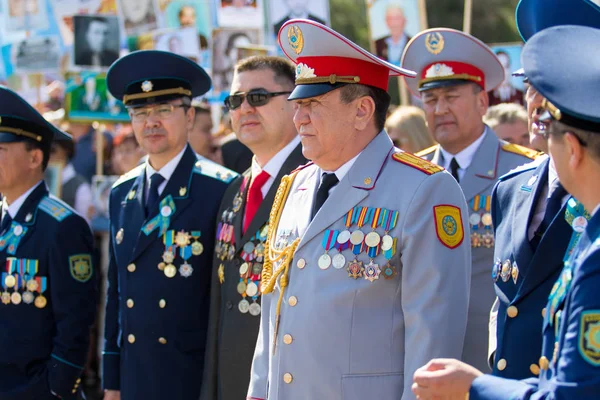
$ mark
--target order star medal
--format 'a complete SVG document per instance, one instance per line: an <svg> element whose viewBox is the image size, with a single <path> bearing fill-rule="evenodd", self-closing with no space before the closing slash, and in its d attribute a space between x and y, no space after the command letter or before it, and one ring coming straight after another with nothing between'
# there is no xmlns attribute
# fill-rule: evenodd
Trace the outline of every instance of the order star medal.
<svg viewBox="0 0 600 400"><path fill-rule="evenodd" d="M374 263L371 259L369 263L364 268L364 278L369 281L372 282L375 280L379 279L379 275L381 274L381 270L379 266L379 265Z"/></svg>
<svg viewBox="0 0 600 400"><path fill-rule="evenodd" d="M168 249L167 251L166 249L162 256L163 261L167 264L172 264L175 258L175 254L171 251Z"/></svg>
<svg viewBox="0 0 600 400"><path fill-rule="evenodd" d="M348 263L347 271L350 278L351 277L355 279L362 277L364 269L362 261L354 260Z"/></svg>
<svg viewBox="0 0 600 400"><path fill-rule="evenodd" d="M188 263L183 263L185 264L180 265L179 269L179 273L185 278L186 278L192 275L193 271L193 267Z"/></svg>
<svg viewBox="0 0 600 400"><path fill-rule="evenodd" d="M392 265L388 262L383 268L382 273L385 279L389 280L393 278L397 275L397 271L395 266Z"/></svg>
<svg viewBox="0 0 600 400"><path fill-rule="evenodd" d="M175 240L176 245L180 247L184 247L188 245L190 241L190 236L187 232L183 231L177 232Z"/></svg>

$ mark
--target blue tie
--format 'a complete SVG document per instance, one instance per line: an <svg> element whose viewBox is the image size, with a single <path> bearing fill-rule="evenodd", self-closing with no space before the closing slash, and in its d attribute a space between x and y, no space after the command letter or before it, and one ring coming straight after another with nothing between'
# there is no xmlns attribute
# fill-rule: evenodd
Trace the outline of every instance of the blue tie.
<svg viewBox="0 0 600 400"><path fill-rule="evenodd" d="M551 188L551 194L549 198L547 198L546 208L544 216L530 243L535 251L537 248L542 238L552 221L559 212L562 204L562 199L567 193L566 191L560 183L556 181L556 185Z"/></svg>
<svg viewBox="0 0 600 400"><path fill-rule="evenodd" d="M164 177L158 173L154 173L150 178L150 186L148 194L146 201L146 205L145 209L146 213L146 216L150 216L158 201L159 197L158 187L165 181Z"/></svg>
<svg viewBox="0 0 600 400"><path fill-rule="evenodd" d="M4 214L4 215L0 224L0 234L4 234L10 227L12 222L12 219L7 210Z"/></svg>

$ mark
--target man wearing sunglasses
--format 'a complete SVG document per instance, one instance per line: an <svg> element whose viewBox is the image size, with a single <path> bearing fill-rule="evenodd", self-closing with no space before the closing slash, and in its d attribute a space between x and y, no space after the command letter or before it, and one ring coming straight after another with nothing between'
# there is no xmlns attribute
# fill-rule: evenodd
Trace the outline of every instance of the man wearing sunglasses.
<svg viewBox="0 0 600 400"><path fill-rule="evenodd" d="M211 308L205 368L201 400L232 400L243 399L247 393L251 364L257 338L261 313L260 282L270 210L282 177L306 162L297 132L293 122L294 105L286 99L294 88L294 67L288 60L278 57L258 56L242 60L236 65L230 94L224 101L229 110L233 128L239 140L254 152L251 168L231 183L223 199L219 213L219 226L232 226L234 235L217 237L217 250L213 265L213 277L211 287Z"/></svg>
<svg viewBox="0 0 600 400"><path fill-rule="evenodd" d="M162 51L138 51L121 58L112 65L107 74L108 91L127 106L136 140L148 155L146 162L120 178L111 190L109 206L110 224L110 259L106 311L103 384L106 399L197 399L200 393L209 309L209 289L217 212L228 183L236 174L206 159L198 159L187 142L188 132L194 122L194 112L190 98L202 95L210 88L211 82L205 70L186 58Z"/></svg>
<svg viewBox="0 0 600 400"><path fill-rule="evenodd" d="M433 354L462 354L468 305L470 270L470 247L465 239L466 205L460 188L451 175L429 162L395 148L383 127L390 98L386 90L390 76L415 74L377 58L326 26L307 20L290 20L280 29L279 42L284 52L296 65L296 87L288 98L296 108L294 122L301 138L304 155L314 163L300 168L282 180L272 208L262 273L262 314L247 398L276 400L325 399L412 399L411 377L421 361Z"/></svg>
<svg viewBox="0 0 600 400"><path fill-rule="evenodd" d="M490 320L490 363L494 375L514 379L534 378L540 374L539 351L542 345L540 327L547 312L546 308L548 297L562 269L566 251L569 246L574 246L579 236L570 225L583 221L584 215L577 215L584 210L575 199L570 199L559 179L553 161L543 155L533 162L522 166L500 178L492 193L492 211L496 244L494 256L495 263L491 267L497 297ZM521 0L517 7L516 14L517 27L525 41L538 31L554 25L593 24L600 28L600 11L583 0L552 0L552 7L545 0ZM528 81L526 96L531 147L548 152L548 128L540 119L544 111L545 99L534 85ZM500 276L506 260L510 263L515 262L521 267L516 285L512 278L505 282ZM521 70L514 74L524 76L525 71Z"/></svg>

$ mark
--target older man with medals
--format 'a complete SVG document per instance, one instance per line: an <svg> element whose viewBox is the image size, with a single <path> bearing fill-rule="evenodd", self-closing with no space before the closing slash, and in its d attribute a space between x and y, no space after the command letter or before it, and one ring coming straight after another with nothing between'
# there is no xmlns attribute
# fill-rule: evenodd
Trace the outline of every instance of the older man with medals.
<svg viewBox="0 0 600 400"><path fill-rule="evenodd" d="M279 42L284 52L296 65L296 87L289 98L296 106L294 122L301 138L304 155L313 162L284 177L273 202L261 282L263 309L248 394L248 399L414 399L410 389L411 377L420 362L432 354L461 354L465 331L470 279L470 247L464 237L467 209L460 187L442 168L395 148L383 127L390 96L386 92L389 76L415 74L377 58L327 27L309 20L290 20L279 32Z"/></svg>
<svg viewBox="0 0 600 400"><path fill-rule="evenodd" d="M70 136L52 126L21 97L7 88L0 87L0 191L3 195L1 207L0 242L1 287L0 321L2 328L0 335L0 399L20 400L82 399L81 378L87 359L91 325L95 322L97 301L96 294L97 280L92 261L93 237L86 221L65 203L51 195L43 179L53 140L71 140Z"/></svg>
<svg viewBox="0 0 600 400"><path fill-rule="evenodd" d="M110 194L110 264L108 274L103 382L106 399L197 399L200 393L209 309L209 292L216 221L220 202L229 182L236 174L204 158L198 159L187 142L187 133L194 121L194 110L191 106L191 98L205 93L210 88L211 80L202 68L186 58L160 51L138 51L121 58L111 66L107 75L108 88L114 97L121 100L128 109L136 139L148 154L146 162L120 178L115 184Z"/></svg>
<svg viewBox="0 0 600 400"><path fill-rule="evenodd" d="M472 258L471 296L469 306L468 324L463 355L463 360L482 369L487 368L489 313L495 298L494 287L489 271L494 263L494 236L491 209L491 192L499 177L518 166L529 162L538 155L536 151L499 140L492 130L482 122L488 106L488 92L501 84L504 78L504 70L499 60L489 47L474 37L454 29L436 28L421 32L408 43L403 56L402 67L418 71L418 79L405 79L412 93L421 97L430 131L439 144L416 154L447 169L459 183L469 206L468 217ZM500 278L503 282L519 280L519 264L501 265Z"/></svg>

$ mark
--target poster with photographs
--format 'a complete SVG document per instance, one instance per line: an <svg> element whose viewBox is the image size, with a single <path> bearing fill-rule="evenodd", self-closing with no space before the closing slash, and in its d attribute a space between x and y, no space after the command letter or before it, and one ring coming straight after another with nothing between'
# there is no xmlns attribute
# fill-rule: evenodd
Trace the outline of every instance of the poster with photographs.
<svg viewBox="0 0 600 400"><path fill-rule="evenodd" d="M162 11L162 17L164 20L164 25L168 28L182 28L195 27L198 35L198 39L202 50L207 50L209 46L209 41L212 30L212 22L211 18L210 5L208 1L188 0L171 0Z"/></svg>
<svg viewBox="0 0 600 400"><path fill-rule="evenodd" d="M65 46L72 46L74 39L73 15L78 14L95 15L93 14L113 15L117 14L116 0L50 0L52 4L54 14L62 40Z"/></svg>
<svg viewBox="0 0 600 400"><path fill-rule="evenodd" d="M129 36L134 36L154 30L158 27L157 20L157 15L156 4L154 0L118 0L119 15L121 16L126 35Z"/></svg>
<svg viewBox="0 0 600 400"><path fill-rule="evenodd" d="M513 43L491 44L490 47L500 61L504 69L505 74L505 78L501 85L489 93L490 106L502 103L515 103L525 105L525 101L524 97L525 87L522 77L513 77L511 73L521 68L521 53L523 45L520 41Z"/></svg>
<svg viewBox="0 0 600 400"><path fill-rule="evenodd" d="M121 102L116 99L108 92L106 83L105 74L87 73L77 74L70 74L67 79L66 86L66 95L65 102L66 118L72 121L81 122L91 122L95 121L112 122L129 122L129 116L127 111Z"/></svg>
<svg viewBox="0 0 600 400"><path fill-rule="evenodd" d="M130 46L130 51L139 50L146 50L153 49L171 52L188 58L197 63L200 61L200 47L195 27L180 29L167 29L159 30L143 35L138 36L134 46Z"/></svg>
<svg viewBox="0 0 600 400"><path fill-rule="evenodd" d="M49 19L47 11L47 5L46 0L2 0L2 7L4 11L4 29L6 33L21 31L43 30L49 28Z"/></svg>
<svg viewBox="0 0 600 400"><path fill-rule="evenodd" d="M217 29L213 31L213 67L212 71L213 91L214 96L222 100L229 92L235 65L238 59L238 49L244 47L255 45L260 43L260 34L258 29Z"/></svg>
<svg viewBox="0 0 600 400"><path fill-rule="evenodd" d="M217 0L217 18L219 27L233 27L237 28L242 27L249 27L262 28L263 24L263 15L262 0Z"/></svg>
<svg viewBox="0 0 600 400"><path fill-rule="evenodd" d="M62 193L62 175L63 163L55 163L49 162L44 173L44 180L51 194L59 198L61 197Z"/></svg>
<svg viewBox="0 0 600 400"><path fill-rule="evenodd" d="M119 22L117 16L97 15L75 15L73 19L75 38L73 49L73 64L77 67L88 69L107 69L119 56L120 41Z"/></svg>
<svg viewBox="0 0 600 400"><path fill-rule="evenodd" d="M401 58L404 49L409 40L417 33L426 28L420 26L419 4L419 0L375 0L368 3L368 10L371 38L374 44L373 48L376 55L381 58L395 65L400 66Z"/></svg>
<svg viewBox="0 0 600 400"><path fill-rule="evenodd" d="M58 71L59 67L61 54L59 40L58 36L32 36L24 40L17 42L12 45L12 53L13 65L17 73L32 73Z"/></svg>
<svg viewBox="0 0 600 400"><path fill-rule="evenodd" d="M329 25L329 0L280 0L269 2L269 22L270 34L276 37L283 24L290 19L300 18L313 20L322 24Z"/></svg>

